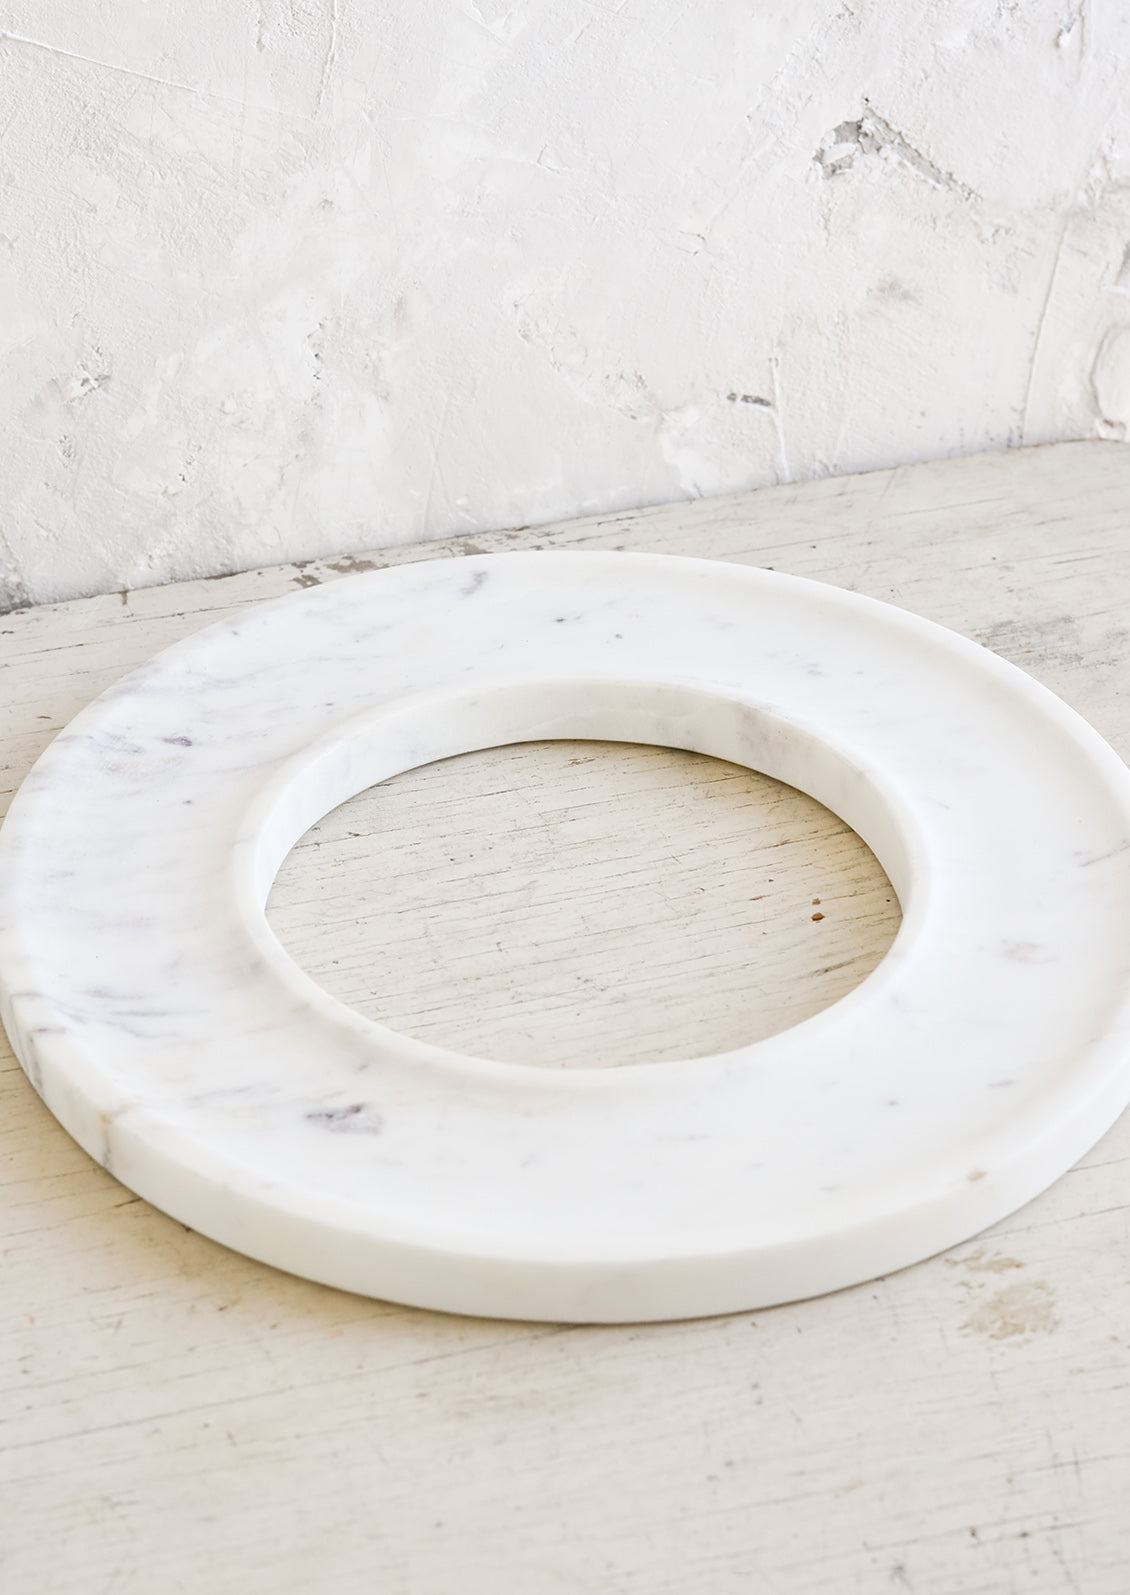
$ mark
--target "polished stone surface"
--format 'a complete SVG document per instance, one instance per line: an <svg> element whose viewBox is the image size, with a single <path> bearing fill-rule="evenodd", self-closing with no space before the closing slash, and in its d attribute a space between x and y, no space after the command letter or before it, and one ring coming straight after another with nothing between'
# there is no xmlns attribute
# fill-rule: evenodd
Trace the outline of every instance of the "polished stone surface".
<svg viewBox="0 0 1130 1595"><path fill-rule="evenodd" d="M1130 775L1093 730L1029 677L948 631L867 598L769 571L664 556L541 552L401 566L251 609L160 655L91 705L52 745L25 784L0 835L0 981L5 1021L27 1073L66 1128L126 1184L206 1235L298 1273L392 1300L502 1316L589 1320L690 1316L799 1298L888 1271L974 1233L1048 1185L1106 1130L1130 1096L1126 1013L1130 976ZM856 992L790 1031L710 1059L554 1074L466 1057L397 1035L332 1000L290 961L267 927L262 908L280 860L312 821L357 791L396 772L469 749L547 737L599 737L688 748L757 768L803 789L846 818L875 850L900 895L905 921L891 953Z"/></svg>

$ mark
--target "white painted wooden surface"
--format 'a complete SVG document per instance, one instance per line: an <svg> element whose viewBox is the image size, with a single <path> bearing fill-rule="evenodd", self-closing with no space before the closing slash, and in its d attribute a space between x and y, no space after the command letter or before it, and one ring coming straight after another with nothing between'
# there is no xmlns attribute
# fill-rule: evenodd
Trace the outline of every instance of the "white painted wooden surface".
<svg viewBox="0 0 1130 1595"><path fill-rule="evenodd" d="M383 1595L668 1595L878 1595L887 1592L1125 1595L1130 1581L1130 1119L1042 1198L976 1242L875 1284L771 1311L673 1326L561 1329L445 1318L342 1295L239 1258L148 1208L87 1159L49 1118L6 1051L0 1060L3 1289L0 1305L0 1586L6 1595L376 1591ZM576 744L479 754L398 778L327 817L285 863L269 911L290 949L337 994L414 1032L509 1058L623 1064L761 1035L835 998L879 958L898 921L882 870L834 816L764 779L690 755ZM885 597L977 637L1048 683L1130 756L1130 447L1074 444L927 465L474 540L472 546L604 546L684 552L771 565ZM366 561L348 560L147 590L0 616L0 784L9 795L50 736L93 694L160 647L247 602L341 574ZM373 564L470 552L466 542L373 555Z"/></svg>

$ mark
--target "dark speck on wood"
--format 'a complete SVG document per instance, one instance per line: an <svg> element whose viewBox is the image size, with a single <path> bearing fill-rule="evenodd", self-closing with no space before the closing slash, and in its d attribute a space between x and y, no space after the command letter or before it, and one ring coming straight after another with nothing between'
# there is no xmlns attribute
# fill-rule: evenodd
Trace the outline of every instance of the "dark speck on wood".
<svg viewBox="0 0 1130 1595"><path fill-rule="evenodd" d="M328 568L340 574L353 574L376 570L382 567L378 562L372 559L348 555L328 562Z"/></svg>

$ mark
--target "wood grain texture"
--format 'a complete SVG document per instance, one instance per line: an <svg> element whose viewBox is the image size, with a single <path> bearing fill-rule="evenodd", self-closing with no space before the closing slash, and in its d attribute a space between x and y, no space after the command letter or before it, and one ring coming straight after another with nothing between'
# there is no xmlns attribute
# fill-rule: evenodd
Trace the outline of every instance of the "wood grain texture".
<svg viewBox="0 0 1130 1595"><path fill-rule="evenodd" d="M857 835L822 805L778 781L699 754L623 745L559 741L465 755L391 779L339 808L310 830L286 861L268 904L268 920L293 957L329 991L373 1018L434 1043L502 1061L550 1066L601 1066L701 1056L757 1040L800 1021L844 996L877 965L899 929L898 900L878 861Z"/></svg>
<svg viewBox="0 0 1130 1595"><path fill-rule="evenodd" d="M1125 1119L1051 1191L973 1243L873 1284L770 1311L668 1326L563 1329L457 1319L386 1306L299 1281L225 1251L136 1200L68 1141L5 1051L0 1069L3 1292L0 1302L0 1586L6 1595L378 1591L383 1595L678 1595L1124 1594L1130 1562L1130 1233L1130 1125ZM872 857L825 811L776 784L694 756L578 744L490 752L401 776L326 817L285 864L270 910L290 948L337 994L429 1036L566 1066L600 1039L606 1063L718 1045L731 1028L746 1037L830 999L817 971L847 955L840 979L854 979L894 929L888 888ZM772 565L887 598L978 638L1048 683L1130 755L1130 447L1078 443L965 459L472 540L474 547L633 547ZM155 589L10 614L0 619L0 784L9 795L46 742L92 695L162 646L243 605L358 568L470 552L466 541Z"/></svg>

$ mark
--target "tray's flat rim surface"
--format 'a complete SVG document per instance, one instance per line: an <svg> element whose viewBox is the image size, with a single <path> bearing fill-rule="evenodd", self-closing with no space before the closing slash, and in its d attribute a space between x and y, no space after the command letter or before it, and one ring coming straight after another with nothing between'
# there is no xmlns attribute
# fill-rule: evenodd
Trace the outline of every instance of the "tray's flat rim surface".
<svg viewBox="0 0 1130 1595"><path fill-rule="evenodd" d="M1130 779L1121 763L1096 733L1058 699L1013 667L977 646L934 624L870 599L829 586L823 594L824 601L876 617L879 613L895 627L901 627L913 639L949 649L977 673L984 671L991 675L995 672L1001 680L1006 680L1010 689L1019 693L1038 717L1043 716L1058 724L1060 730L1067 733L1078 743L1085 756L1093 760L1096 768L1121 792L1123 800L1130 807L1130 800L1126 795L1130 788ZM1057 1157L1062 1157L1064 1148L1071 1152L1069 1162L1082 1151L1109 1122L1124 1103L1127 1089L1124 1077L1118 1079L1118 1050L1123 1042L1116 1040L1109 1057L1105 1057L1099 1065L1099 1049L1095 1054L1097 1073L1091 1081L1093 1090L1084 1093L1081 1101L1078 1086L1056 1096L1066 1095L1067 1101L1059 1101L1042 1116L1045 1126L1053 1117L1061 1122L1061 1150ZM155 668L159 669L162 660L193 655L211 635L229 636L241 630L241 617L232 622L223 622L177 645L121 683L93 705L71 725L73 730L97 720L101 706L129 694L131 682L146 679L147 672ZM608 553L592 554L543 554L516 553L484 557L488 563L537 561L543 563L561 560L604 563L607 569L623 568L623 561L633 562L662 563L670 560L670 556ZM23 817L29 798L33 805L36 781L32 780L27 789L28 799L20 798L13 805L11 821L0 844L0 856L6 849L11 857L18 859L21 845L21 829L24 824ZM1047 1181L1048 1158L1045 1153L1038 1160L1041 1170L1038 1184L1031 1189L1031 1172L1025 1181L998 1180L998 1185L1008 1188L1006 1198L1010 1206L1016 1206ZM751 571L749 567L732 567L746 580L769 579L769 585L808 589L821 585L810 582L803 578L788 577L773 573ZM285 606L291 614L298 614L304 605L311 607L308 594L298 593L262 606L250 613L262 615L267 610L281 611ZM144 1161L137 1149L144 1139L143 1121L144 1111L140 1114L135 1106L131 1106L128 1115L131 1128L130 1138L139 1164ZM350 584L367 585L386 582L390 573L381 572L347 579L345 584L336 584L334 591L341 595L343 587ZM679 561L670 561L681 566L692 564L708 574L708 580L717 580L724 567L713 561ZM973 1193L962 1192L964 1201L959 1204L964 1211L974 1205L984 1210L986 1198L992 1185ZM839 1005L807 1023L818 1030L836 1022ZM53 759L50 749L36 768L40 778L51 779ZM0 949L11 948L13 931L0 933ZM656 1069L662 1072L687 1067L683 1065L648 1065L644 1069ZM604 1090L609 1089L610 1077L601 1071L591 1071L603 1082L598 1088ZM866 1001L857 994L865 989L861 987L843 1001L848 1004ZM883 964L870 979L877 987L885 977ZM26 1037L22 1036L18 1018L14 1018L12 1026L17 1039L26 1042ZM0 950L0 978L9 956L8 951ZM1078 1111L1073 1115L1064 1113L1071 1100ZM62 1054L67 1050L55 1042L48 1045ZM637 1070L632 1070L632 1075L637 1076L641 1085L645 1077ZM514 1066L492 1065L493 1069L512 1070ZM11 994L6 998L7 1014L11 1014ZM848 1281L837 1278L827 1289ZM1030 1125L1026 1133L1028 1140L1032 1140L1034 1132ZM1111 1112L1112 1093L1118 1105ZM227 1199L231 1199L230 1181L224 1180L224 1184L229 1186ZM119 1127L119 1135L126 1128L124 1119ZM961 1225L968 1225L969 1219L967 1212ZM528 1076L530 1072L519 1070L518 1075ZM939 1247L931 1242L929 1249L935 1251ZM695 1060L693 1067L698 1068L702 1060ZM168 1133L160 1138L168 1144ZM527 1258L525 1262L527 1266L536 1259ZM389 1243L394 1243L394 1237L388 1234ZM1017 1198L1017 1193L1022 1187L1024 1193ZM398 567L401 571L415 567ZM333 999L325 998L325 1003L332 1003ZM581 1088L579 1080L573 1089ZM472 559L471 565L482 563ZM948 1238L939 1244L949 1244ZM314 1272L303 1267L302 1272ZM666 1311L658 1316L670 1316ZM120 1158L115 1166L121 1168ZM1098 1131L1094 1126L1101 1121ZM529 1315L524 1310L520 1316ZM330 1282L346 1282L339 1279ZM262 1249L256 1254L264 1255ZM290 1266L284 1262L280 1266ZM889 1266L898 1266L897 1262Z"/></svg>

